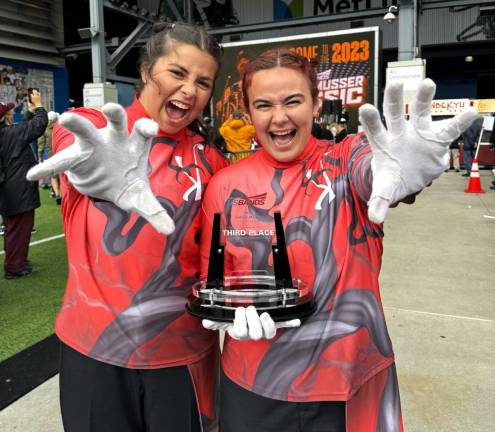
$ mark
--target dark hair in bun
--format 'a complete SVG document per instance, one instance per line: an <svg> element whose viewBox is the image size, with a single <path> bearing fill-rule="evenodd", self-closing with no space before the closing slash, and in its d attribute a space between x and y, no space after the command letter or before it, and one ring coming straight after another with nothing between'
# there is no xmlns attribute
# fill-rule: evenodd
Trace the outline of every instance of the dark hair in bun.
<svg viewBox="0 0 495 432"><path fill-rule="evenodd" d="M217 62L219 70L222 53L222 49L215 38L207 33L204 28L181 22L160 22L153 25L152 30L152 35L147 41L141 53L139 64L139 72L145 71L149 77L152 69L157 60L161 57L169 54L176 44L185 44L194 46L203 51L207 52ZM141 78L136 90L140 92L145 85Z"/></svg>

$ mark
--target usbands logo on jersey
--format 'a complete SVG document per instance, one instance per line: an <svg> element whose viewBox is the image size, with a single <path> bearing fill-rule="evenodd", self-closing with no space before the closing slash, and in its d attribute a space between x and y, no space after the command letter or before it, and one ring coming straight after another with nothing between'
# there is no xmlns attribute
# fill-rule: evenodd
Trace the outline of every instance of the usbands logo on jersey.
<svg viewBox="0 0 495 432"><path fill-rule="evenodd" d="M265 191L265 193L245 198L233 198L232 200L232 204L235 205L239 205L241 206L250 204L251 205L261 206L265 204L267 194Z"/></svg>

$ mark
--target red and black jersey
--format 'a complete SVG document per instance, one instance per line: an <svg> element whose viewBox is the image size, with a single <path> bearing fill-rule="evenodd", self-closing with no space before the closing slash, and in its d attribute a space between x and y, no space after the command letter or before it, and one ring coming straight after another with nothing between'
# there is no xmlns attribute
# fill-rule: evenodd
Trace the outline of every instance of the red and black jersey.
<svg viewBox="0 0 495 432"><path fill-rule="evenodd" d="M394 357L380 300L378 280L382 254L382 227L369 221L366 204L371 192L371 150L362 134L336 145L311 138L303 152L296 160L286 163L277 162L263 150L215 175L210 184L202 205L205 214L201 249L202 275L206 274L213 213L222 213L222 242L225 246L225 276L239 271L266 271L273 275L271 246L275 241L274 212L280 211L284 227L292 277L303 281L312 288L317 307L316 312L298 328L278 330L274 340L238 341L227 336L222 355L222 367L227 376L242 387L269 398L297 402L336 400L349 401L370 378L394 365Z"/></svg>
<svg viewBox="0 0 495 432"><path fill-rule="evenodd" d="M199 272L200 201L210 177L228 163L214 147L207 146L202 137L185 129L173 135L160 132L153 139L149 159L149 178L152 191L175 222L176 230L169 236L161 235L145 220L138 215L125 212L110 202L96 200L78 193L63 174L62 179L63 201L62 212L68 249L69 272L66 291L62 307L56 321L56 333L63 342L85 355L110 364L131 368L158 368L195 363L214 349L217 339L215 333L203 329L199 320L185 313L185 303ZM59 151L73 143L75 137L68 131L57 124L53 132L54 150ZM74 111L88 119L99 128L106 126L106 119L99 110L81 108ZM138 118L149 117L137 99L127 110L129 132Z"/></svg>

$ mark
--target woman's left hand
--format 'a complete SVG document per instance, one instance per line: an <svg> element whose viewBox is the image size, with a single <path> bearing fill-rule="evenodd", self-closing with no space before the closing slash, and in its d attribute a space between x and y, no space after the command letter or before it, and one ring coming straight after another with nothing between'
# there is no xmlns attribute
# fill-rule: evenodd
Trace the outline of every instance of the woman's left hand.
<svg viewBox="0 0 495 432"><path fill-rule="evenodd" d="M419 84L409 121L405 119L403 113L403 87L401 82L391 82L385 89L383 108L388 130L384 127L377 109L373 105L365 104L359 108L359 117L373 152L372 166L373 178L372 191L368 206L368 216L374 223L382 223L390 205L396 203L407 196L418 192L428 185L448 168L449 160L449 146L452 141L463 133L479 115L473 108L458 115L451 119L433 122L431 116L432 102L436 87L432 80L426 79Z"/></svg>

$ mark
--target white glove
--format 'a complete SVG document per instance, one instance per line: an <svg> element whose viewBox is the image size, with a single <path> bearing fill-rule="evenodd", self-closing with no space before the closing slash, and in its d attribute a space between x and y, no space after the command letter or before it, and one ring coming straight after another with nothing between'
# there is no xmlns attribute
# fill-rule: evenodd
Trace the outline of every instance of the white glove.
<svg viewBox="0 0 495 432"><path fill-rule="evenodd" d="M235 310L235 318L233 323L217 322L204 319L202 322L203 327L210 330L224 330L233 338L239 340L259 340L263 338L267 339L271 339L275 336L277 328L287 328L298 327L302 324L300 319L295 319L287 321L275 323L269 314L266 311L259 315L254 306L248 306L247 308L239 307Z"/></svg>
<svg viewBox="0 0 495 432"><path fill-rule="evenodd" d="M82 194L112 202L125 211L135 211L144 218L160 233L169 234L173 232L175 227L173 221L151 191L147 174L148 160L151 144L151 137L155 136L159 127L154 121L144 118L135 122L132 132L128 134L126 113L120 105L113 103L108 103L101 108L107 120L107 127L98 129L89 120L73 113L63 113L59 121L62 126L74 134L75 140L72 145L59 152L44 162L30 169L27 174L27 179L33 181L65 171L73 186Z"/></svg>
<svg viewBox="0 0 495 432"><path fill-rule="evenodd" d="M432 80L426 78L419 85L413 105L410 120L406 121L403 115L403 90L401 82L392 82L386 86L383 107L388 130L382 124L377 108L367 103L359 108L359 117L373 152L373 158L371 164L373 175L372 193L368 205L368 215L370 220L376 223L382 223L390 205L420 191L443 173L448 166L449 160L449 145L456 138L480 115L474 110L469 110L457 115L451 119L433 122L431 118L431 108L436 86Z"/></svg>

